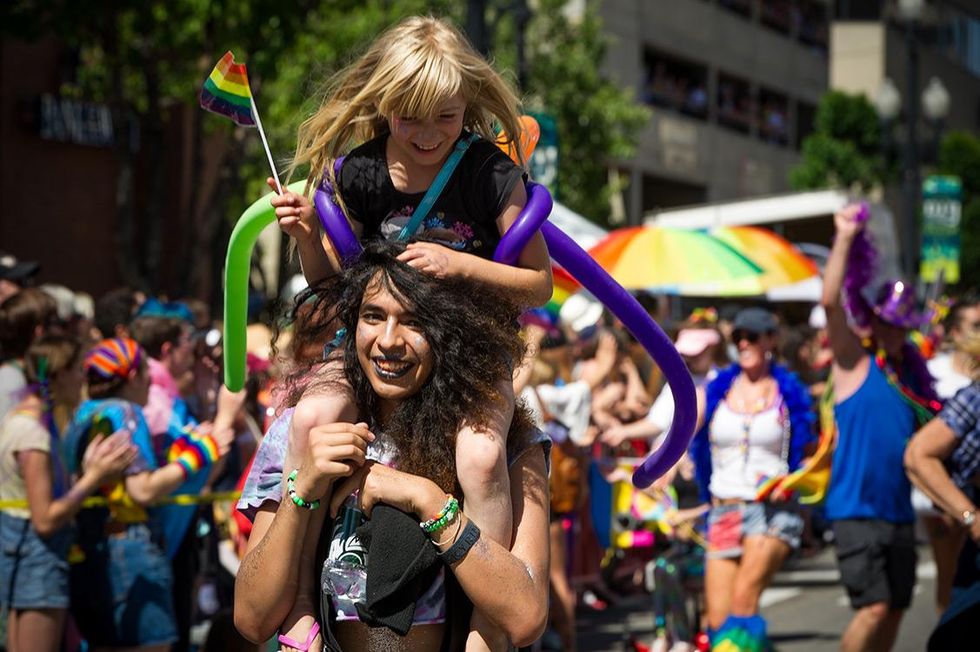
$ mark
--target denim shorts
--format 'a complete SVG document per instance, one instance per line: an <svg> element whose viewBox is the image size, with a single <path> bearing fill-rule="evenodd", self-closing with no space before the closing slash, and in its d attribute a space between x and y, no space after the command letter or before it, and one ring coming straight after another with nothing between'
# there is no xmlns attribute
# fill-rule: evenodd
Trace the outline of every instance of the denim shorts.
<svg viewBox="0 0 980 652"><path fill-rule="evenodd" d="M742 543L745 537L762 535L776 538L784 542L794 549L799 547L803 529L803 520L795 510L795 505L764 502L743 502L739 503L718 505L711 508L708 518L708 538L709 548L706 554L707 558L736 558L741 556L743 552Z"/></svg>
<svg viewBox="0 0 980 652"><path fill-rule="evenodd" d="M36 609L66 609L69 605L69 570L67 555L72 535L71 527L63 528L50 537L43 539L37 534L29 519L23 519L0 512L0 603L5 607L19 610Z"/></svg>
<svg viewBox="0 0 980 652"><path fill-rule="evenodd" d="M81 542L84 560L71 566L71 611L89 645L118 647L168 644L178 640L172 594L172 574L170 564L159 542L146 525L134 523L121 533L92 542Z"/></svg>

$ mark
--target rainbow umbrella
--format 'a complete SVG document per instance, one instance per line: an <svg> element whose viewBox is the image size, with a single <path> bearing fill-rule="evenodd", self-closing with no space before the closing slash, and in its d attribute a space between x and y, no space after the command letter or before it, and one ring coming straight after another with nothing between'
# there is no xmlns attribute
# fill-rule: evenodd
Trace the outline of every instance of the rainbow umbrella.
<svg viewBox="0 0 980 652"><path fill-rule="evenodd" d="M789 242L769 229L755 226L730 226L716 228L709 234L748 257L764 271L761 275L751 280L743 279L732 288L738 294L764 294L770 289L793 284L815 277L819 273L816 263Z"/></svg>
<svg viewBox="0 0 980 652"><path fill-rule="evenodd" d="M725 288L736 282L753 280L762 274L762 269L751 260L725 243L701 231L652 226L622 228L613 231L588 252L623 287L633 290L646 290L671 294L722 295Z"/></svg>
<svg viewBox="0 0 980 652"><path fill-rule="evenodd" d="M522 317L522 322L526 325L533 324L541 327L548 331L552 331L557 328L559 321L559 315L561 307L567 299L581 288L581 284L576 281L566 270L556 263L552 262L553 288L553 293L551 298L544 306L527 310Z"/></svg>

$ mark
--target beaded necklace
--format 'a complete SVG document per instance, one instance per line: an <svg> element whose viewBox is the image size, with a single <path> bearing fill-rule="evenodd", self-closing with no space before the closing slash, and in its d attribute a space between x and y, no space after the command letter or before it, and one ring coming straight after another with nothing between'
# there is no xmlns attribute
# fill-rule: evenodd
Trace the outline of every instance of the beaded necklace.
<svg viewBox="0 0 980 652"><path fill-rule="evenodd" d="M739 449L742 454L745 466L748 462L749 452L750 434L752 425L756 417L766 409L770 402L771 395L772 391L771 387L767 387L766 391L760 396L749 406L747 401L741 397L738 398L737 405L739 414L742 418L742 438L739 444ZM739 376L739 384L744 385L745 381L744 376Z"/></svg>
<svg viewBox="0 0 980 652"><path fill-rule="evenodd" d="M885 376L887 381L898 393L901 397L912 409L920 426L930 420L942 407L939 401L928 399L917 394L909 387L902 383L892 366L888 363L885 351L879 348L874 357L875 363Z"/></svg>

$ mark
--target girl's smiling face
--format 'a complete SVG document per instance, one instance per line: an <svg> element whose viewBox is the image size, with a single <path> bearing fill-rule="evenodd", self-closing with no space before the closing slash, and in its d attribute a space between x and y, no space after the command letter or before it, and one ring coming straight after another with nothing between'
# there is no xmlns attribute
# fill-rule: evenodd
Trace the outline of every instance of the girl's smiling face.
<svg viewBox="0 0 980 652"><path fill-rule="evenodd" d="M382 418L392 410L398 402L417 393L431 375L433 364L433 356L431 348L412 309L406 306L386 288L379 278L375 277L365 290L359 312L356 333L356 348L359 363L381 402Z"/></svg>
<svg viewBox="0 0 980 652"><path fill-rule="evenodd" d="M462 95L458 93L439 104L434 115L429 117L394 115L389 118L392 144L415 164L423 168L441 166L451 152L456 141L462 132L466 103Z"/></svg>

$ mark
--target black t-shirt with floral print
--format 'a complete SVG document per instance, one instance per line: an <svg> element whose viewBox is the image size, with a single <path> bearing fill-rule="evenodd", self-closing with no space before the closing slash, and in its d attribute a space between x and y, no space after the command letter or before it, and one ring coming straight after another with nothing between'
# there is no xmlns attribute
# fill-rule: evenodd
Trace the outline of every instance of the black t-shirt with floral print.
<svg viewBox="0 0 980 652"><path fill-rule="evenodd" d="M493 143L479 137L470 145L416 235L436 241L449 247L488 259L492 257L500 238L496 220L503 210L517 182L523 179L523 171ZM387 135L382 135L352 150L345 158L338 177L339 190L351 218L363 226L362 240L367 241L374 238L395 239L426 193L404 193L395 188L390 178L385 150ZM464 131L461 138L469 135Z"/></svg>

